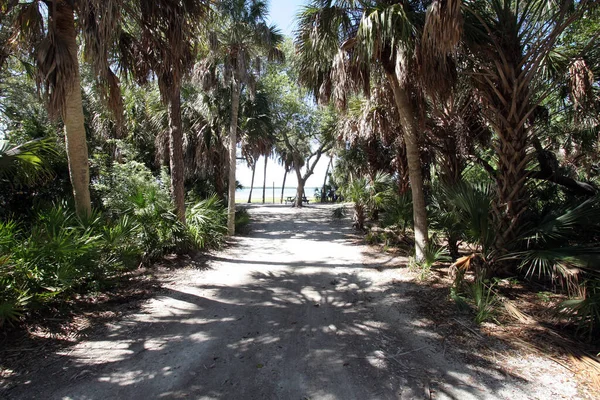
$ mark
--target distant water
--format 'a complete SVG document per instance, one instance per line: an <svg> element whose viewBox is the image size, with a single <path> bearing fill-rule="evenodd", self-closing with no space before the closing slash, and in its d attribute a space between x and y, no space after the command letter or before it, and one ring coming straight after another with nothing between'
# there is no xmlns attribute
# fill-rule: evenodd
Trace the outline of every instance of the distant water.
<svg viewBox="0 0 600 400"><path fill-rule="evenodd" d="M236 201L239 202L241 201L246 202L248 198L250 191L250 187L239 190L236 191ZM262 186L259 187L255 187L252 193L252 201L262 201ZM284 191L284 201L288 196L294 197L296 194L296 187L286 187ZM305 194L308 199L313 200L316 187L305 187ZM266 188L265 194L265 198L269 200L273 198L273 186ZM280 199L281 193L281 187L275 187L275 197L277 203Z"/></svg>

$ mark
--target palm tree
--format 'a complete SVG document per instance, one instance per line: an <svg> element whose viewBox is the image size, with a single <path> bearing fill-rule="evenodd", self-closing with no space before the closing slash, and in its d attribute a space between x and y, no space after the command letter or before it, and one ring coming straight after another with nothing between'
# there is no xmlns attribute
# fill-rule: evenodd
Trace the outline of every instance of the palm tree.
<svg viewBox="0 0 600 400"><path fill-rule="evenodd" d="M280 199L280 203L283 203L284 199L284 194L286 183L288 173L292 170L293 166L293 158L291 153L285 145L278 143L275 148L275 152L277 155L277 160L280 165L283 166L284 170L283 182L282 183Z"/></svg>
<svg viewBox="0 0 600 400"><path fill-rule="evenodd" d="M387 79L392 90L403 133L413 200L416 259L423 258L428 239L427 222L418 138L419 116L415 103L420 95L416 82L418 68L414 50L419 38L419 5L408 1L391 2L383 1L364 2L360 1L327 1L315 0L305 8L300 17L297 43L301 59L299 65L301 79L323 99L333 97L337 104L345 106L348 91L364 90L367 94L373 67L379 68Z"/></svg>
<svg viewBox="0 0 600 400"><path fill-rule="evenodd" d="M529 178L538 178L550 180L560 184L567 184L557 172L544 173L544 166L540 159L541 146L536 146L535 119L540 107L558 87L553 81L551 71L558 67L553 61L553 53L560 36L590 7L591 1L567 2L549 2L526 0L493 0L443 1L435 0L428 10L423 39L423 60L434 88L439 83L440 69L445 72L452 70L456 63L448 63L456 54L466 54L467 72L481 97L483 105L482 113L495 135L493 146L496 156L493 164L485 166L495 179L497 187L493 210L496 221L498 234L496 246L500 249L509 248L522 227L523 216L528 206L526 183ZM531 168L537 159L542 171L537 172ZM462 43L464 51L456 52Z"/></svg>
<svg viewBox="0 0 600 400"><path fill-rule="evenodd" d="M10 2L2 4L3 26L13 24L14 28L12 43L19 44L19 49L36 62L38 87L42 89L51 117L60 116L64 122L65 138L70 177L74 195L76 211L81 216L89 215L91 211L91 203L89 187L89 176L88 157L80 81L78 54L77 31L75 23L75 15L76 9L80 14L78 19L83 30L97 33L108 24L107 14L90 14L91 7L102 2L90 1L74 1L58 0L54 1L34 0L29 2ZM98 41L102 43L105 36L97 34ZM102 11L111 12L114 8L104 7Z"/></svg>
<svg viewBox="0 0 600 400"><path fill-rule="evenodd" d="M183 155L183 134L181 114L181 89L184 76L191 71L195 60L195 50L199 29L199 24L207 14L208 10L206 1L165 0L149 2L134 2L127 9L130 23L127 30L123 30L119 38L119 65L126 76L130 74L141 84L146 84L152 73L156 75L162 101L168 108L169 140L169 159L171 175L171 190L177 214L180 221L185 222L185 200L184 183L185 179Z"/></svg>
<svg viewBox="0 0 600 400"><path fill-rule="evenodd" d="M241 114L242 123L240 128L243 134L242 145L242 154L246 160L249 167L252 168L252 177L248 203L251 203L252 194L254 183L256 165L259 158L264 155L266 157L271 153L275 140L273 136L273 127L270 114L271 110L269 100L265 93L261 89L251 97L248 95L242 105ZM265 175L266 173L266 161L265 163ZM263 188L263 198L264 196L264 186Z"/></svg>
<svg viewBox="0 0 600 400"><path fill-rule="evenodd" d="M265 56L269 59L281 59L282 53L278 47L282 42L283 38L276 28L267 24L265 20L268 12L268 5L265 1L257 0L222 0L215 5L215 10L217 17L214 32L210 39L212 56L216 62L223 62L226 80L231 84L231 114L229 132L229 176L228 211L228 233L232 236L235 232L235 220L236 162L237 134L240 100L242 89L245 84L249 89L253 89L255 81L251 71L252 63L256 69L260 69L260 57Z"/></svg>

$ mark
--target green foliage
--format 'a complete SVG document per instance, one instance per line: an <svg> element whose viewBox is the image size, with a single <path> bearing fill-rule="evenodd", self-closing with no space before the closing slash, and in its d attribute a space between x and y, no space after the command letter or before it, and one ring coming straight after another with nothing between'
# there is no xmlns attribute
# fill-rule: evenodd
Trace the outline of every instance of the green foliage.
<svg viewBox="0 0 600 400"><path fill-rule="evenodd" d="M155 177L151 171L142 163L135 161L128 161L124 163L114 163L101 167L97 181L93 183L94 189L99 193L104 207L110 214L119 215L130 212L132 207L144 207L150 204L156 204L163 208L168 208L170 204L170 195L168 187L169 179L165 170L162 171L160 178Z"/></svg>
<svg viewBox="0 0 600 400"><path fill-rule="evenodd" d="M577 292L579 287L578 280L582 274L597 274L600 257L600 248L597 243L600 236L600 198L596 196L582 202L555 208L548 211L539 218L535 219L526 227L518 238L517 246L522 250L507 254L503 259L512 260L518 260L520 269L529 277L549 278L565 286L572 293Z"/></svg>
<svg viewBox="0 0 600 400"><path fill-rule="evenodd" d="M468 294L474 307L475 315L475 321L479 324L485 322L494 320L494 317L496 313L496 307L498 300L497 294L493 288L494 285L484 280L479 276L473 283L468 286Z"/></svg>
<svg viewBox="0 0 600 400"><path fill-rule="evenodd" d="M342 193L346 200L352 202L354 211L353 220L354 220L353 225L356 230L363 230L366 218L367 205L369 198L369 192L367 180L364 178L359 178L350 182L346 187L342 188Z"/></svg>
<svg viewBox="0 0 600 400"><path fill-rule="evenodd" d="M239 232L244 233L248 231L251 220L250 215L247 209L245 208L237 208L235 216L235 220L236 232Z"/></svg>
<svg viewBox="0 0 600 400"><path fill-rule="evenodd" d="M368 211L372 215L377 214L386 204L387 198L391 196L392 181L390 175L383 173L378 173L372 181L364 177L357 178L352 180L342 187L342 194L347 201L353 202L354 212L354 227L358 230L363 230Z"/></svg>
<svg viewBox="0 0 600 400"><path fill-rule="evenodd" d="M105 170L94 186L104 199L105 213L96 212L84 219L79 219L69 208L62 205L38 211L31 227L8 220L0 223L0 323L17 320L28 310L58 296L68 296L73 293L99 290L126 271L136 268L140 263L150 263L169 253L220 246L226 233L226 212L215 196L198 202L187 209L188 227L180 223L173 211L168 192L160 183L169 179L154 177L146 167L136 161L123 164L117 164Z"/></svg>
<svg viewBox="0 0 600 400"><path fill-rule="evenodd" d="M340 206L333 209L333 210L331 213L332 218L337 219L343 219L346 215L346 210L344 206Z"/></svg>
<svg viewBox="0 0 600 400"><path fill-rule="evenodd" d="M199 249L219 247L222 244L227 233L226 227L227 215L225 209L215 194L212 197L198 202L187 209L186 215L187 227L195 246Z"/></svg>
<svg viewBox="0 0 600 400"><path fill-rule="evenodd" d="M408 227L412 226L413 220L413 213L412 196L410 192L407 192L400 194L394 192L385 199L383 203L383 211L382 226L387 227L396 227L403 233L405 233Z"/></svg>
<svg viewBox="0 0 600 400"><path fill-rule="evenodd" d="M428 244L424 250L424 257L422 261L418 262L413 258L411 256L410 266L411 264L412 269L416 270L420 272L420 279L423 280L427 278L431 274L431 270L432 266L439 262L446 262L450 261L449 251L443 246L438 245L434 239L431 239Z"/></svg>
<svg viewBox="0 0 600 400"><path fill-rule="evenodd" d="M566 317L576 325L577 333L587 337L590 341L600 330L600 279L587 283L586 292L582 298L566 300L559 304L557 308L559 314Z"/></svg>
<svg viewBox="0 0 600 400"><path fill-rule="evenodd" d="M445 233L447 237L459 238L477 245L485 255L491 250L495 237L492 220L491 209L493 191L489 184L474 184L463 182L451 187L440 185L436 186L433 191L429 208L432 227Z"/></svg>

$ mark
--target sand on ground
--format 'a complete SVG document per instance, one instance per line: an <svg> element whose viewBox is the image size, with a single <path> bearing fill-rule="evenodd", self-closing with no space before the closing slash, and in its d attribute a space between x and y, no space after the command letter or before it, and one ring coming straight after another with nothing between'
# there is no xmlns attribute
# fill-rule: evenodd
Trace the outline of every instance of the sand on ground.
<svg viewBox="0 0 600 400"><path fill-rule="evenodd" d="M417 285L404 267L406 260L384 254L374 255L351 229L349 219L335 220L331 215L334 206L318 205L299 209L277 205L251 206L252 229L249 234L236 237L226 249L208 255L207 270L187 268L174 273L161 291L137 311L106 325L101 334L93 335L62 351L56 359L4 394L9 398L70 399L344 399L521 399L577 397L577 385L561 374L528 374L526 360L505 358L499 365L466 349L448 348L416 309L417 299L404 295ZM511 374L501 366L518 365L519 374Z"/></svg>

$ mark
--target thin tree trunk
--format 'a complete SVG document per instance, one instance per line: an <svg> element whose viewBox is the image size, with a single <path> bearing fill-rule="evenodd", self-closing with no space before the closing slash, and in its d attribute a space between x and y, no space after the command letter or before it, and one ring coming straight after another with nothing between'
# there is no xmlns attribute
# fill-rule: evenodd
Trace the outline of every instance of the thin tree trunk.
<svg viewBox="0 0 600 400"><path fill-rule="evenodd" d="M170 133L169 134L169 152L171 176L171 190L178 218L181 222L185 223L185 202L184 179L183 150L183 137L181 115L181 109L180 88L174 88L169 100L169 113L168 113Z"/></svg>
<svg viewBox="0 0 600 400"><path fill-rule="evenodd" d="M332 158L330 158L330 162L328 164L325 176L324 181L322 188L321 197L321 201L322 203L326 202L327 197L326 192L326 185L330 167L332 166Z"/></svg>
<svg viewBox="0 0 600 400"><path fill-rule="evenodd" d="M297 207L301 207L303 206L302 199L304 195L304 189L305 181L302 177L299 168L296 168L297 181L298 181L296 193L296 198L294 206Z"/></svg>
<svg viewBox="0 0 600 400"><path fill-rule="evenodd" d="M73 190L76 212L81 218L91 214L91 203L89 187L90 179L89 175L88 154L84 121L78 59L78 49L74 19L74 9L64 1L58 1L55 8L56 12L55 18L57 34L66 44L69 50L70 62L74 64L73 75L69 78L71 83L67 83L65 95L65 108L61 111L65 128L65 139L70 178Z"/></svg>
<svg viewBox="0 0 600 400"><path fill-rule="evenodd" d="M252 171L251 186L249 195L247 203L251 203L252 194L253 190L254 181L255 177L256 163L256 158L253 163Z"/></svg>
<svg viewBox="0 0 600 400"><path fill-rule="evenodd" d="M416 112L413 107L408 91L401 87L395 75L388 72L387 76L394 93L394 96L400 118L400 123L403 128L409 174L413 204L415 240L415 254L418 261L423 260L428 239L428 225L425 201L419 149L418 145Z"/></svg>
<svg viewBox="0 0 600 400"><path fill-rule="evenodd" d="M230 160L229 171L228 210L227 226L229 235L235 235L235 202L236 180L236 163L237 127L240 93L239 78L235 72L232 87L231 120L230 124L229 141L229 162Z"/></svg>
<svg viewBox="0 0 600 400"><path fill-rule="evenodd" d="M262 204L265 204L265 198L266 184L267 166L268 156L265 155L264 173L263 178L263 187L262 200Z"/></svg>
<svg viewBox="0 0 600 400"><path fill-rule="evenodd" d="M286 180L288 172L286 168L284 174L282 186L281 193L280 204L282 204L283 203Z"/></svg>

